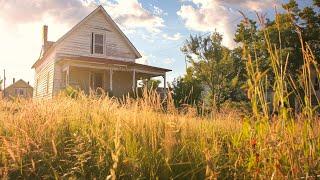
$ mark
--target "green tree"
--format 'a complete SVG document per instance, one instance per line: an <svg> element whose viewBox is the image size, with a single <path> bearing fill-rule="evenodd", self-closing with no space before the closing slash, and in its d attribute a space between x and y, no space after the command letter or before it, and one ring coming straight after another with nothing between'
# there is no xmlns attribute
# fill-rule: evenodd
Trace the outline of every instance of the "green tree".
<svg viewBox="0 0 320 180"><path fill-rule="evenodd" d="M203 36L190 36L181 50L186 56L187 60L191 65L194 72L194 76L198 78L201 82L209 91L210 99L211 104L219 111L223 102L229 98L232 90L232 83L234 78L237 78L237 72L234 67L234 63L232 59L231 52L230 50L222 45L222 35L215 31L211 36L201 37Z"/></svg>
<svg viewBox="0 0 320 180"><path fill-rule="evenodd" d="M313 0L314 6L320 7L320 0Z"/></svg>
<svg viewBox="0 0 320 180"><path fill-rule="evenodd" d="M262 34L258 29L257 24L255 21L245 18L241 23L237 25L237 29L236 31L234 40L238 43L245 47L246 50L249 51L250 56L254 58L258 61L261 69L266 70L268 67L269 61L267 57L268 53L263 40L262 38ZM242 61L246 60L243 56L242 51L243 47L239 47L234 50L241 57ZM242 64L244 64L243 61Z"/></svg>
<svg viewBox="0 0 320 180"><path fill-rule="evenodd" d="M288 12L282 13L277 13L274 20L265 19L264 17L260 17L260 27L264 27L268 34L268 38L269 38L273 48L275 48L279 51L279 55L283 62L288 58L288 67L287 69L289 74L296 79L299 73L298 73L303 63L303 57L300 40L297 31L297 27L301 31L303 39L310 47L316 57L320 57L320 23L319 0L314 0L314 5L311 7L306 7L301 10L295 0L291 0L282 7ZM251 57L257 61L256 65L262 72L270 68L270 59L267 47L266 38L262 30L257 27L256 22L245 17L244 20L238 25L235 36L235 41L243 45L244 45ZM269 71L268 76L272 83L274 74Z"/></svg>
<svg viewBox="0 0 320 180"><path fill-rule="evenodd" d="M172 84L173 88L173 97L176 107L179 107L184 104L194 105L198 106L200 101L201 103L201 93L203 90L201 83L201 82L196 76L195 78L194 72L192 67L187 68L187 73L184 77L180 77L174 80Z"/></svg>
<svg viewBox="0 0 320 180"><path fill-rule="evenodd" d="M268 91L272 89L275 91L278 83L276 83L276 72L279 76L281 69L285 64L286 70L284 79L288 82L292 79L298 81L303 63L303 55L299 33L302 36L304 47L310 47L319 65L320 49L320 21L319 0L314 0L314 4L309 7L299 8L298 4L295 0L291 0L287 3L283 5L283 9L287 11L284 13L276 13L274 20L269 20L262 16L258 18L260 26L258 27L256 22L245 17L243 21L238 26L235 36L235 41L242 45L244 52L247 56L240 55L242 59L246 62L248 58L253 59L250 63L255 72L265 72L263 79L267 80L266 89ZM294 93L291 93L289 97L288 105L292 104L295 100ZM285 83L284 83L287 88L288 92L293 92L293 87ZM271 58L279 60L277 61L271 61ZM278 103L274 101L273 103L276 107ZM273 54L272 58L269 54ZM275 71L277 68L279 72Z"/></svg>
<svg viewBox="0 0 320 180"><path fill-rule="evenodd" d="M247 78L246 69L245 64L242 58L242 48L240 47L235 47L231 52L231 56L233 63L233 67L229 67L232 68L233 68L232 71L234 75L232 76L234 76L231 82L231 90L229 99L234 102L247 101L248 101L248 99L245 92L243 86L244 88Z"/></svg>

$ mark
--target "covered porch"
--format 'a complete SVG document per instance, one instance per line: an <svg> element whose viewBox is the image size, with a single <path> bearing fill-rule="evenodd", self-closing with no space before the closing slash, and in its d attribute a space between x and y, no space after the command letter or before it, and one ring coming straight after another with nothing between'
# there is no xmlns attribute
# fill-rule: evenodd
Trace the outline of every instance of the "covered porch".
<svg viewBox="0 0 320 180"><path fill-rule="evenodd" d="M59 62L62 68L62 77L61 88L69 86L81 90L88 95L91 91L95 91L98 89L102 89L106 92L113 96L117 97L121 97L130 93L136 92L138 86L137 83L138 80L149 79L153 77L157 77L161 76L163 79L163 90L166 91L166 72L170 71L172 70L167 69L144 65L131 62L104 59L100 58L86 57L63 57Z"/></svg>

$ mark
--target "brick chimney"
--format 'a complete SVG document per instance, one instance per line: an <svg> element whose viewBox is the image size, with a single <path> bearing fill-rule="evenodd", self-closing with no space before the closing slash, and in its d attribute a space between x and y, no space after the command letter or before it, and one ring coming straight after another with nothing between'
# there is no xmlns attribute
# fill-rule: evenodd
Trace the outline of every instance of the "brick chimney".
<svg viewBox="0 0 320 180"><path fill-rule="evenodd" d="M49 26L45 25L43 27L43 50L46 51L48 47L48 27Z"/></svg>

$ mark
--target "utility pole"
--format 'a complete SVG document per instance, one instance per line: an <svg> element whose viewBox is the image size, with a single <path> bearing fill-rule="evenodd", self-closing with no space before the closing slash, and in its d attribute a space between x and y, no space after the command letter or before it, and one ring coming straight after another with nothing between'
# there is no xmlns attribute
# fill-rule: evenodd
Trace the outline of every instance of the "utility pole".
<svg viewBox="0 0 320 180"><path fill-rule="evenodd" d="M3 91L3 95L5 98L5 93L6 83L5 85L6 80L5 69L3 70L4 76L3 81L4 87Z"/></svg>

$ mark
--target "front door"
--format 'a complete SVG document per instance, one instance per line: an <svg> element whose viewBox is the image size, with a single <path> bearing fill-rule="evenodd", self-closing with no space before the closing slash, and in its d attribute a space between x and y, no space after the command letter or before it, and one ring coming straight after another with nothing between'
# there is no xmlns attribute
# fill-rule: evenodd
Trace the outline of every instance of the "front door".
<svg viewBox="0 0 320 180"><path fill-rule="evenodd" d="M103 74L101 73L91 73L90 80L90 86L91 90L97 91L96 90L99 88L103 88Z"/></svg>

